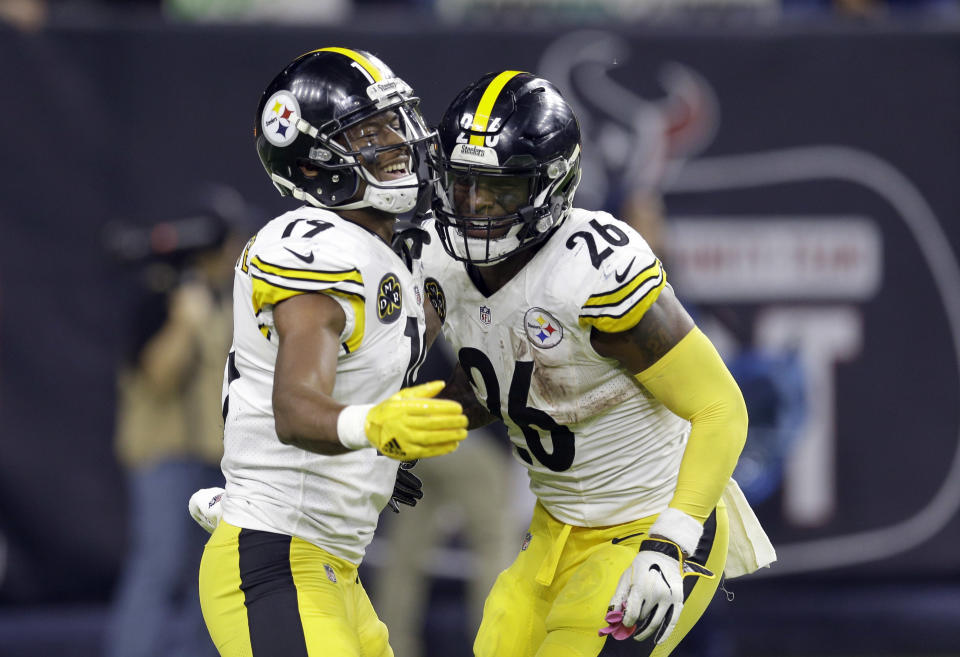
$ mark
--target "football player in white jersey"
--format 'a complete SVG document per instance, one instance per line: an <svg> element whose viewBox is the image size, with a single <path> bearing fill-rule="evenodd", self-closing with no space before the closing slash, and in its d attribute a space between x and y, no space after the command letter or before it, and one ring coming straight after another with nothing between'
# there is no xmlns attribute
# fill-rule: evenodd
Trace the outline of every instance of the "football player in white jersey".
<svg viewBox="0 0 960 657"><path fill-rule="evenodd" d="M365 51L326 47L298 57L276 76L263 93L256 115L255 140L263 166L279 191L305 204L269 222L248 242L236 266L234 289L234 341L227 363L223 390L225 495L216 503L223 516L206 546L200 570L200 600L210 634L222 657L391 656L386 627L379 621L358 578L357 567L374 532L379 513L391 498L400 462L452 452L466 435L467 420L458 403L437 397L442 381L409 388L425 352L422 279L391 247L396 215L413 209L418 195L417 157L432 134L424 125L411 89L380 60Z"/></svg>
<svg viewBox="0 0 960 657"><path fill-rule="evenodd" d="M472 427L502 419L539 501L515 562L500 575L487 599L474 650L477 657L598 656L608 636L644 641L638 654L667 655L699 619L718 586L721 572L733 577L770 562L773 550L731 477L746 436L747 414L741 392L714 348L674 296L661 263L639 234L610 215L571 207L581 172L581 139L576 117L553 84L528 72L507 71L485 75L458 95L441 119L435 166L439 173L433 221L426 224L434 239L424 248L425 288L460 363L443 395L461 399Z"/></svg>

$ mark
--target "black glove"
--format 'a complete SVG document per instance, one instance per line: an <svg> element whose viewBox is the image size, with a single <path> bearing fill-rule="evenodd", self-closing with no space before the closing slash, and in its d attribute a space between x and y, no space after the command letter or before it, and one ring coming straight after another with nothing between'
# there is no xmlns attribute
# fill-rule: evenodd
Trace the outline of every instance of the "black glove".
<svg viewBox="0 0 960 657"><path fill-rule="evenodd" d="M399 503L412 507L416 505L418 500L423 498L422 485L422 481L410 471L416 463L416 461L402 461L399 468L392 497L387 504L394 513L400 513Z"/></svg>

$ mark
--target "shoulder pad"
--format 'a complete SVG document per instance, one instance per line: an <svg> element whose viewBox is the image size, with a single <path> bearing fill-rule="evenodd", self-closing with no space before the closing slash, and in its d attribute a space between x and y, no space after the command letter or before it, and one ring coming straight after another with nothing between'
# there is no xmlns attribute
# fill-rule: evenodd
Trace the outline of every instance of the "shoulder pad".
<svg viewBox="0 0 960 657"><path fill-rule="evenodd" d="M577 247L577 256L590 259L595 275L583 283L589 289L589 293L580 310L579 321L605 332L623 332L635 326L659 295L666 283L666 275L662 265L643 238L627 224L606 213L581 211L576 214L565 241L569 248Z"/></svg>

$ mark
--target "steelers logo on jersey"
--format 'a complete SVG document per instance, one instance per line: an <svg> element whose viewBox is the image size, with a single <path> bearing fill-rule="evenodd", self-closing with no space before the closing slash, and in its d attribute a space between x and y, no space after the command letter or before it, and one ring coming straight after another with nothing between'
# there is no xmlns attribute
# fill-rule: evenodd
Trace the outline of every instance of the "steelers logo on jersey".
<svg viewBox="0 0 960 657"><path fill-rule="evenodd" d="M551 348L557 345L562 340L563 332L561 324L550 313L540 308L534 307L525 312L524 321L526 333L529 341L536 346L542 348Z"/></svg>
<svg viewBox="0 0 960 657"><path fill-rule="evenodd" d="M438 281L432 278L427 278L424 283L424 287L429 300L442 324L445 322L446 306L445 295Z"/></svg>
<svg viewBox="0 0 960 657"><path fill-rule="evenodd" d="M377 306L379 320L385 324L394 322L399 318L402 304L402 296L400 284L396 276L391 273L387 273L381 280L379 284Z"/></svg>

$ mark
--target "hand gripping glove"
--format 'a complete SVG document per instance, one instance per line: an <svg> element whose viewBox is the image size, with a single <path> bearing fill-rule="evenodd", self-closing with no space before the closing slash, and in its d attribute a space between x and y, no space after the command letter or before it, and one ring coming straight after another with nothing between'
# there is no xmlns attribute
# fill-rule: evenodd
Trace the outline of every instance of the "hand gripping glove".
<svg viewBox="0 0 960 657"><path fill-rule="evenodd" d="M189 513L196 522L209 533L213 533L222 518L223 511L221 501L225 492L223 488L216 487L197 490L190 498L188 504Z"/></svg>
<svg viewBox="0 0 960 657"><path fill-rule="evenodd" d="M700 576L713 578L714 574L704 566L688 560L678 543L654 534L658 528L659 520L651 529L651 536L640 543L639 553L621 576L605 617L608 626L599 630L601 636L612 635L614 639L622 640L632 636L638 641L642 641L653 635L657 645L666 640L677 623L683 606L683 578L689 576ZM695 539L682 541L689 551L694 552L699 536L698 532ZM673 514L660 514L672 518L678 512Z"/></svg>
<svg viewBox="0 0 960 657"><path fill-rule="evenodd" d="M452 452L467 435L467 420L459 403L450 400L433 398L444 388L444 381L435 381L404 389L378 404L345 406L338 417L337 430L341 443L351 449L360 449L372 445L386 456L403 461L436 456Z"/></svg>
<svg viewBox="0 0 960 657"><path fill-rule="evenodd" d="M417 461L405 461L400 464L398 471L393 494L388 503L391 510L395 513L400 513L399 503L412 507L416 506L417 502L423 497L422 486L422 481L410 471L415 465Z"/></svg>

